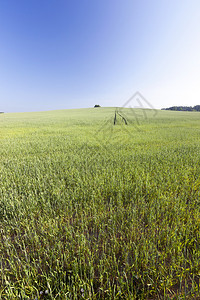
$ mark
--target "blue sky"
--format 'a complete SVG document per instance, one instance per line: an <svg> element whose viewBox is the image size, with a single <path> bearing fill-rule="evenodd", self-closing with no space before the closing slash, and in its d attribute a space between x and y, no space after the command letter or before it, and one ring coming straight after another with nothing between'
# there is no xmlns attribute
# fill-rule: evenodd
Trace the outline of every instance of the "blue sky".
<svg viewBox="0 0 200 300"><path fill-rule="evenodd" d="M0 0L0 111L11 112L37 111L57 109L92 107L96 104L103 106L122 106L136 91L140 91L147 100L156 108L160 108L175 105L193 105L200 104L200 0L70 0Z"/></svg>

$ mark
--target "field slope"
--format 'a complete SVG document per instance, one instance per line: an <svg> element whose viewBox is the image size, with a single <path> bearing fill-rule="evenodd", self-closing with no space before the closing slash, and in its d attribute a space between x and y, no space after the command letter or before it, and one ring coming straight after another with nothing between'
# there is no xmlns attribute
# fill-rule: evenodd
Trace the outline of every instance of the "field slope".
<svg viewBox="0 0 200 300"><path fill-rule="evenodd" d="M181 112L132 109L119 109L114 127L115 108L93 108L30 113L0 114L0 299L196 299L199 295L200 259L200 112ZM126 125L121 115L127 120Z"/></svg>

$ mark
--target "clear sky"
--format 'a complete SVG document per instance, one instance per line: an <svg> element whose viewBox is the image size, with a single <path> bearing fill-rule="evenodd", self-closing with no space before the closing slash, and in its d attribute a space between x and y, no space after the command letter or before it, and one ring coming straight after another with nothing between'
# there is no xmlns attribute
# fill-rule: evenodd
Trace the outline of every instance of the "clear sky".
<svg viewBox="0 0 200 300"><path fill-rule="evenodd" d="M91 107L97 104L104 106L121 106L138 90L156 109L176 105L192 105L200 104L200 0L194 0L0 0L0 111L9 112L39 111L44 110Z"/></svg>

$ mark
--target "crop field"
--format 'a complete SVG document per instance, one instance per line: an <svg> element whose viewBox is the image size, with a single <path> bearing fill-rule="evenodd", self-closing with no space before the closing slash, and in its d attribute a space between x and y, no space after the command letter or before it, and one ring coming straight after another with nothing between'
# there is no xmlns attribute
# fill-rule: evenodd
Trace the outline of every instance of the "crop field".
<svg viewBox="0 0 200 300"><path fill-rule="evenodd" d="M121 109L119 114L115 115L115 108L91 108L85 109L51 111L47 112L0 114L0 299L167 299L200 299L200 112L181 112L134 109ZM126 125L121 115L127 120Z"/></svg>

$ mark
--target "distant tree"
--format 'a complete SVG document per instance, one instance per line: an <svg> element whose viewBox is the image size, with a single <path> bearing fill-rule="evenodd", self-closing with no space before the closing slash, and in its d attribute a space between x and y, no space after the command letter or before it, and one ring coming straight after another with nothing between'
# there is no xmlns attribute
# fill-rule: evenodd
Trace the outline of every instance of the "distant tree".
<svg viewBox="0 0 200 300"><path fill-rule="evenodd" d="M96 104L95 106L94 104L94 108L101 107L101 106Z"/></svg>
<svg viewBox="0 0 200 300"><path fill-rule="evenodd" d="M197 105L192 108L196 111L200 111L200 105Z"/></svg>
<svg viewBox="0 0 200 300"><path fill-rule="evenodd" d="M175 106L163 109L165 110L180 111L200 111L200 105L197 105L193 107L191 106Z"/></svg>

